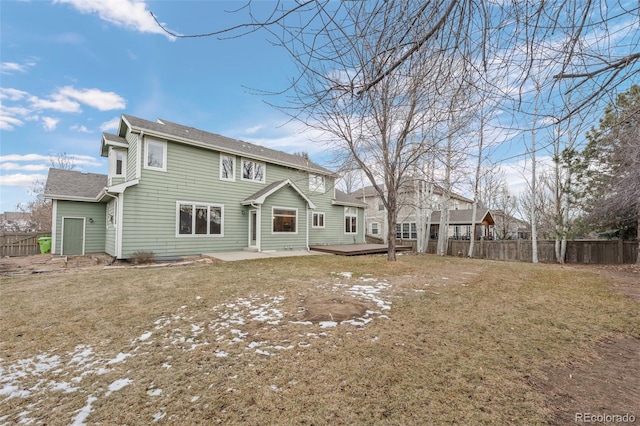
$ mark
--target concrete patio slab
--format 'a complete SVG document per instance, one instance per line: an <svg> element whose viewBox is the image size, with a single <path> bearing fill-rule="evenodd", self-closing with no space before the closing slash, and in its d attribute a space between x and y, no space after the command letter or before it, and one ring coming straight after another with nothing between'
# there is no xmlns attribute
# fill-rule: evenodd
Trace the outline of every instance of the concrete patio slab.
<svg viewBox="0 0 640 426"><path fill-rule="evenodd" d="M242 251L219 253L209 253L202 255L227 262L230 261L235 261L257 259L262 259L284 257L306 256L315 255L324 255L328 254L319 252L302 250L294 250L292 251L257 252Z"/></svg>

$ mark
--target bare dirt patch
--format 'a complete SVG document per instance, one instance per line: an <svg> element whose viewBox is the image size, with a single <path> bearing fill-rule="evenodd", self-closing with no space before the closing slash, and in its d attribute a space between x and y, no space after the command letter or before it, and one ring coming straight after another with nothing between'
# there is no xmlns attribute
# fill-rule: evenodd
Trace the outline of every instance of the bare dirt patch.
<svg viewBox="0 0 640 426"><path fill-rule="evenodd" d="M550 410L552 414L552 424L572 424L589 414L597 416L612 415L623 416L627 414L635 418L634 424L640 423L640 385L639 378L640 371L640 338L626 336L601 340L594 346L593 351L582 359L577 359L565 365L544 370L545 377L534 385L547 395ZM571 265L572 269L592 272L606 279L611 290L625 295L640 303L640 265ZM616 417L611 417L602 423L615 423Z"/></svg>
<svg viewBox="0 0 640 426"><path fill-rule="evenodd" d="M366 313L367 309L366 305L354 299L323 296L317 297L310 297L304 300L301 307L303 311L303 320L313 322L330 321L334 321L338 322L361 317Z"/></svg>
<svg viewBox="0 0 640 426"><path fill-rule="evenodd" d="M585 359L572 362L560 367L549 368L544 371L546 377L538 381L534 386L547 395L549 408L552 413L551 424L561 425L574 423L586 414L599 415L635 416L635 423L640 422L640 388L638 376L640 369L640 339L632 337L622 337L600 341L595 347L594 352Z"/></svg>

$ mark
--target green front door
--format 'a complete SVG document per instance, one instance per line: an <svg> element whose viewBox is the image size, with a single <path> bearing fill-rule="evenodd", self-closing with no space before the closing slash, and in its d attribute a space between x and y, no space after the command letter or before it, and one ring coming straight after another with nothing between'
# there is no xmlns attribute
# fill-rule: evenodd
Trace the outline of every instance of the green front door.
<svg viewBox="0 0 640 426"><path fill-rule="evenodd" d="M84 255L84 218L63 218L62 254L63 255Z"/></svg>

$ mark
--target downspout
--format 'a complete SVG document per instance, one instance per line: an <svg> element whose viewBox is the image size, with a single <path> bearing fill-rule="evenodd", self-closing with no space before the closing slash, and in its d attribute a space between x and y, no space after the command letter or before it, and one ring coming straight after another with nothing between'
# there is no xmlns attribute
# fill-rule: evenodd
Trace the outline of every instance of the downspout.
<svg viewBox="0 0 640 426"><path fill-rule="evenodd" d="M310 251L309 246L309 207L307 202L306 211L306 251L308 252Z"/></svg>
<svg viewBox="0 0 640 426"><path fill-rule="evenodd" d="M114 212L115 218L115 242L114 240L115 246L115 257L120 258L121 253L121 249L119 246L118 232L120 224L122 218L118 217L118 197L111 194L107 192L107 188L105 188L105 195L109 196L115 200Z"/></svg>

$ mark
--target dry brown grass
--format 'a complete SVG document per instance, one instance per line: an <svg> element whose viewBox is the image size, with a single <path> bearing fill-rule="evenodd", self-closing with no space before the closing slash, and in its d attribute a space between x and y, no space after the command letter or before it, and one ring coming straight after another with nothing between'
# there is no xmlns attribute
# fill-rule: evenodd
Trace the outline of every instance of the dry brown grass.
<svg viewBox="0 0 640 426"><path fill-rule="evenodd" d="M534 424L550 420L545 396L530 384L547 367L590 357L594 341L624 335L639 336L639 304L611 291L601 276L554 265L534 265L408 255L390 264L382 256L352 257L319 256L225 263L172 269L116 270L0 279L0 424L30 420L50 424L71 424L74 420L106 424L146 424L153 421L184 424L236 423L249 424L393 424L459 423ZM326 322L337 312L354 314L354 321L332 327Z"/></svg>

